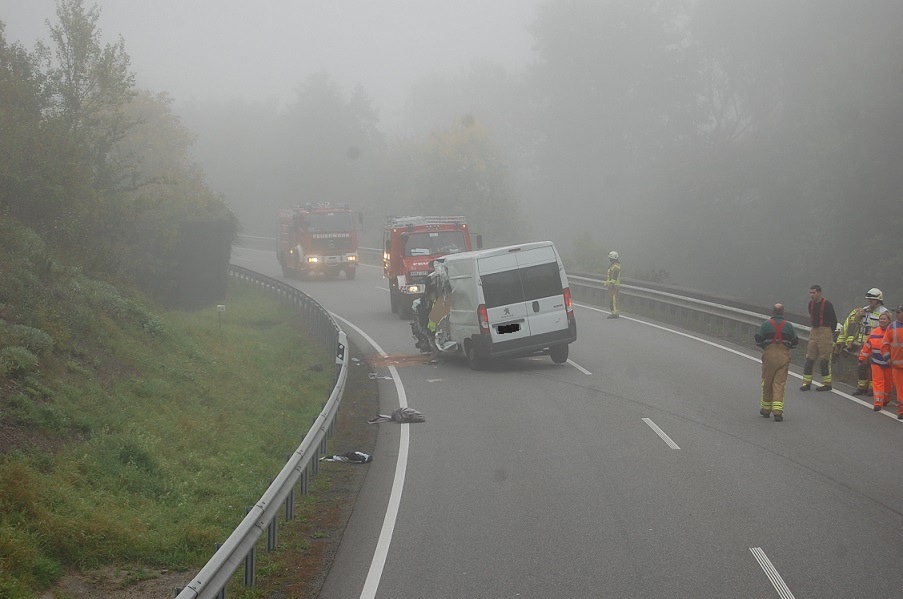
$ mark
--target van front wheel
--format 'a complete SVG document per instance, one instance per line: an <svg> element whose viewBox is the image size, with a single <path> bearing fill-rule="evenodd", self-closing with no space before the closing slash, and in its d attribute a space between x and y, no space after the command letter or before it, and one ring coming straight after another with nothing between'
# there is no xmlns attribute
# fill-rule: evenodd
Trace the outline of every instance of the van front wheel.
<svg viewBox="0 0 903 599"><path fill-rule="evenodd" d="M482 358L478 355L476 350L474 346L471 344L466 347L465 353L466 352L467 363L472 370L477 371L484 369L484 362Z"/></svg>
<svg viewBox="0 0 903 599"><path fill-rule="evenodd" d="M568 360L569 352L569 344L563 344L550 347L550 355L553 362L559 364L564 363Z"/></svg>

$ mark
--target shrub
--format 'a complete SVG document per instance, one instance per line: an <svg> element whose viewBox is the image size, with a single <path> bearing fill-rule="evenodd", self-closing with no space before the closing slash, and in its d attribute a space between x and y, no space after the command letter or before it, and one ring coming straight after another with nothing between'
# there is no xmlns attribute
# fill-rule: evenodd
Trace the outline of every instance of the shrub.
<svg viewBox="0 0 903 599"><path fill-rule="evenodd" d="M0 376L19 377L23 377L30 372L37 368L39 361L37 356L26 348L21 346L11 346L0 349Z"/></svg>
<svg viewBox="0 0 903 599"><path fill-rule="evenodd" d="M12 325L8 330L7 334L10 339L9 345L16 345L24 347L31 352L37 355L42 355L52 349L54 343L52 337L47 333L40 329L25 325Z"/></svg>
<svg viewBox="0 0 903 599"><path fill-rule="evenodd" d="M54 405L35 401L24 394L16 394L10 397L9 403L11 414L11 419L15 422L32 426L46 430L61 432L67 430L69 419L64 412Z"/></svg>

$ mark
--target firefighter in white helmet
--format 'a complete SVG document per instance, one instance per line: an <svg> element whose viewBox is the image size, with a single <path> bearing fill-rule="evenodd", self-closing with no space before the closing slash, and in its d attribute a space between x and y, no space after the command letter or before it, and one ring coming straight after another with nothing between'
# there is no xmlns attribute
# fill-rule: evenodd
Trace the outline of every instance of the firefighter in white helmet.
<svg viewBox="0 0 903 599"><path fill-rule="evenodd" d="M871 288L866 292L865 297L868 302L866 306L854 308L845 320L840 333L835 343L835 355L851 355L855 357L873 329L877 326L881 315L890 311L884 305L883 292L877 288ZM865 362L860 362L857 369L857 388L852 394L857 396L865 394L872 395L870 384L870 377L871 371L870 360L866 358Z"/></svg>
<svg viewBox="0 0 903 599"><path fill-rule="evenodd" d="M607 272L606 279L604 283L609 292L611 314L607 318L612 319L619 318L618 297L620 289L620 280L621 266L619 260L619 255L617 251L610 251L608 255L610 262Z"/></svg>

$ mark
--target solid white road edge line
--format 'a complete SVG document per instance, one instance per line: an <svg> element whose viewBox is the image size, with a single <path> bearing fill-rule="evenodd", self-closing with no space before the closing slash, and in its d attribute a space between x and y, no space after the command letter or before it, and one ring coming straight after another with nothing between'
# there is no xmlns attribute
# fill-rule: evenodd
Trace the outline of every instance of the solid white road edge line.
<svg viewBox="0 0 903 599"><path fill-rule="evenodd" d="M360 597L364 599L371 599L375 598L382 575L399 510L401 497L405 479L409 445L409 424L401 423L398 457L391 491L386 513L368 573ZM399 407L407 407L405 390L400 380L397 369L393 366L388 367L395 385L399 402ZM376 349L383 358L388 356L373 339L357 326L334 313L329 314L354 329Z"/></svg>
<svg viewBox="0 0 903 599"><path fill-rule="evenodd" d="M665 441L666 444L673 449L680 449L680 447L659 427L649 418L644 417L642 420Z"/></svg>
<svg viewBox="0 0 903 599"><path fill-rule="evenodd" d="M762 549L759 547L750 548L750 549L750 550L782 599L796 599L776 569Z"/></svg>
<svg viewBox="0 0 903 599"><path fill-rule="evenodd" d="M622 315L620 318L655 328L694 340L748 359L757 362L761 363L761 359L734 349L700 337L643 320L635 318L627 317ZM859 399L836 389L832 389L832 393L837 394L852 402L856 403L871 409L873 408L873 404ZM575 302L574 305L583 308L604 313L610 312L592 306L581 304ZM879 413L884 416L896 419L896 415L886 410L883 410ZM789 375L801 380L802 376L793 372L788 372ZM903 424L903 420L896 421Z"/></svg>

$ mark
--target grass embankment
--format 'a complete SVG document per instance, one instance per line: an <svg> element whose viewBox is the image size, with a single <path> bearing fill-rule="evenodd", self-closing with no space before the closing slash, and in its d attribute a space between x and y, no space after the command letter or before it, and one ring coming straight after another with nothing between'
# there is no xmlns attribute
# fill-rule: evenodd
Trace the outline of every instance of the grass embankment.
<svg viewBox="0 0 903 599"><path fill-rule="evenodd" d="M111 564L138 564L177 569L203 564L243 517L245 507L255 503L318 414L331 386L332 356L308 338L300 322L278 300L238 281L230 284L225 313L219 314L215 307L191 313L162 311L52 260L37 237L0 220L0 597L29 597L52 584L69 568L88 569Z"/></svg>

